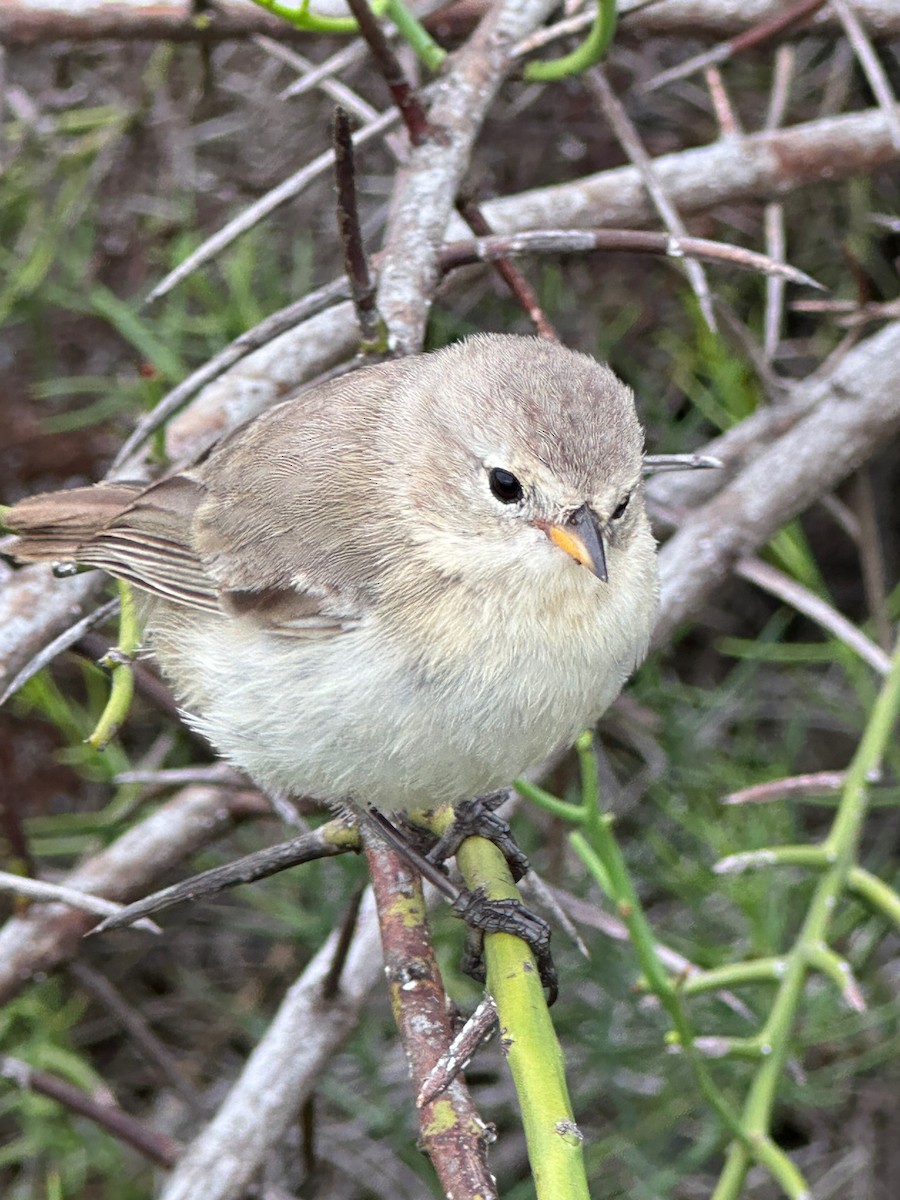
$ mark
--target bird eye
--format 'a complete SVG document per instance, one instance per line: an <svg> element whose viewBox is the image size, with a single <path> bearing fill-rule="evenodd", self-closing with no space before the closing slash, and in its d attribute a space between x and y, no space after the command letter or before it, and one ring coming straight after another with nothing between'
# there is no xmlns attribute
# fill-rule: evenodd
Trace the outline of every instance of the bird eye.
<svg viewBox="0 0 900 1200"><path fill-rule="evenodd" d="M503 503L508 504L520 501L524 494L522 485L515 475L501 468L494 468L489 471L489 486L494 496Z"/></svg>
<svg viewBox="0 0 900 1200"><path fill-rule="evenodd" d="M612 514L612 519L616 520L622 517L627 509L631 496L629 493L618 505Z"/></svg>

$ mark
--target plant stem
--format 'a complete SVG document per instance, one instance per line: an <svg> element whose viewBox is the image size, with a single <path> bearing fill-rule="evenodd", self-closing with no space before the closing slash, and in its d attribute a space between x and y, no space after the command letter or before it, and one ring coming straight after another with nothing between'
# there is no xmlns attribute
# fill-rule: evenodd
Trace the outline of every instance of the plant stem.
<svg viewBox="0 0 900 1200"><path fill-rule="evenodd" d="M616 0L597 0L597 12L591 28L585 41L568 55L552 60L530 62L523 73L528 81L551 82L582 72L599 62L612 40L616 25Z"/></svg>
<svg viewBox="0 0 900 1200"><path fill-rule="evenodd" d="M401 0L386 0L384 7L386 14L395 25L400 35L413 50L419 59L432 71L438 71L447 57L447 52L434 40L424 27Z"/></svg>
<svg viewBox="0 0 900 1200"><path fill-rule="evenodd" d="M103 750L116 734L127 716L134 693L134 680L131 661L138 648L140 637L139 627L133 593L129 584L119 580L118 587L120 603L119 639L117 648L102 660L102 664L110 667L112 680L109 698L96 726L86 741L94 750Z"/></svg>
<svg viewBox="0 0 900 1200"><path fill-rule="evenodd" d="M538 1200L589 1200L582 1149L582 1136L575 1122L565 1080L563 1056L548 1011L537 969L531 952L521 939L503 932L484 936L487 986L497 1005L501 1038L518 1097ZM493 899L516 899L520 898L501 851L482 838L467 838L458 850L457 861L468 886Z"/></svg>
<svg viewBox="0 0 900 1200"><path fill-rule="evenodd" d="M802 929L787 958L787 966L761 1037L772 1049L756 1071L744 1108L741 1123L753 1146L767 1140L774 1100L789 1048L791 1030L809 970L819 948L827 944L827 936L832 915L854 865L868 800L868 777L880 763L900 709L900 643L849 770L832 828L823 848L831 863L817 883ZM747 1143L733 1143L712 1200L737 1200L750 1162Z"/></svg>

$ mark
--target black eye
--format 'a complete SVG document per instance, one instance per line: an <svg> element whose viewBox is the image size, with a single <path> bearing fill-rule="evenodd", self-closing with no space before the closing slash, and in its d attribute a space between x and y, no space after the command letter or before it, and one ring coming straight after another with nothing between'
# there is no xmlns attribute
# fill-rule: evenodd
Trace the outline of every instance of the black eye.
<svg viewBox="0 0 900 1200"><path fill-rule="evenodd" d="M489 483L492 493L497 499L506 504L518 502L523 498L523 487L515 475L501 468L495 468L489 471Z"/></svg>
<svg viewBox="0 0 900 1200"><path fill-rule="evenodd" d="M622 517L627 509L631 497L630 494L625 496L613 512L612 515L612 519L616 520Z"/></svg>

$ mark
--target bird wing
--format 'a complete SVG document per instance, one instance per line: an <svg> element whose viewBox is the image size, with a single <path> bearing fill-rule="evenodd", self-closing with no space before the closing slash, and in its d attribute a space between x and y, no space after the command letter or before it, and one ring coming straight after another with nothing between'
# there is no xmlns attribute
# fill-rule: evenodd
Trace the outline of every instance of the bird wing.
<svg viewBox="0 0 900 1200"><path fill-rule="evenodd" d="M233 584L218 565L205 560L196 538L197 512L205 502L204 528L216 527L216 505L201 482L184 473L153 484L108 483L35 496L18 503L5 516L5 525L19 535L11 550L18 561L70 562L96 567L164 599L196 609L251 619L271 632L295 638L314 638L338 633L356 623L357 615L333 587L298 587L292 576L286 576L285 564L254 555L255 576L244 586ZM233 551L240 576L241 548Z"/></svg>

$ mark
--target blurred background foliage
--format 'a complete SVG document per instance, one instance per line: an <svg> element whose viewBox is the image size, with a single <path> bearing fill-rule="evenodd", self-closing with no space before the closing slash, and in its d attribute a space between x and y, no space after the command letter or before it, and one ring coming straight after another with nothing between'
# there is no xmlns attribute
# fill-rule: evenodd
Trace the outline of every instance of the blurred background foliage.
<svg viewBox="0 0 900 1200"><path fill-rule="evenodd" d="M330 108L324 99L277 100L293 74L257 45L230 42L214 49L134 42L21 50L8 56L0 202L0 474L4 499L99 478L139 413L236 335L338 270L330 180L288 205L164 299L146 307L141 296L222 221L328 145ZM796 868L718 876L712 865L725 855L783 842L812 843L827 829L834 803L823 800L722 807L723 796L764 779L847 766L878 688L871 670L804 618L736 580L667 648L644 666L602 729L604 793L647 912L661 941L702 967L784 952L796 935L814 880ZM292 979L340 917L364 864L342 860L302 867L217 900L165 913L163 940L127 931L85 943L82 967L37 983L0 1012L0 1049L90 1090L109 1089L123 1108L184 1139L220 1099ZM667 1048L665 1014L639 990L632 949L584 926L590 961L556 933L562 996L554 1011L597 1200L627 1195L637 1200L707 1197L719 1170L723 1138L682 1057ZM817 1199L890 1200L900 1177L899 940L869 911L848 900L836 916L837 943L860 979L868 1009L850 1012L828 982L812 977L778 1102L776 1137L815 1183ZM527 264L547 312L567 343L606 359L634 387L652 451L689 451L765 402L765 386L726 321L723 336L708 332L682 279L668 264L623 254ZM27 686L0 716L0 785L21 816L33 862L50 878L113 839L159 795L116 776L134 766L176 767L211 758L198 742L140 697L127 727L103 755L82 745L105 701L105 675L83 656L66 655ZM385 996L374 994L361 1026L322 1082L315 1102L317 1162L296 1193L362 1200L434 1194L430 1167L420 1158L405 1068ZM0 1191L11 1200L141 1200L154 1194L153 1170L106 1134L50 1101L0 1084ZM546 88L509 83L480 140L473 177L479 194L505 193L617 165L622 156L582 87L575 80ZM888 169L865 179L804 189L785 197L789 258L844 298L896 296L898 235L872 223L872 213L898 212L900 178ZM872 631L855 550L819 507L778 537L773 560ZM512 1089L496 1044L481 1052L469 1072L477 1105L500 1134L491 1161L506 1200L532 1195ZM691 84L627 102L652 154L715 139L718 131L704 90ZM828 104L869 103L864 84L831 38L803 38L789 120L814 117ZM435 347L477 329L527 330L488 272L474 273L435 306L429 337ZM600 901L551 816L523 804L513 822L522 845L546 878L596 905ZM899 748L894 744L864 838L865 865L897 886ZM784 377L805 377L844 336L830 320L789 312L776 366ZM741 989L742 1013L709 994L690 1002L696 1028L707 1035L747 1036L765 1019L771 983ZM176 1082L140 1053L89 980L106 976L176 1060ZM898 579L897 448L870 466L889 583ZM376 247L394 167L385 149L372 146L359 154L365 234ZM749 128L760 125L772 73L769 54L730 64L725 78ZM755 276L710 268L717 297L758 337L766 285ZM761 210L740 204L691 221L691 233L760 245ZM249 824L196 858L198 871L289 835L275 819ZM458 970L462 929L445 911L433 923L449 991L466 1008L478 991ZM737 1105L754 1066L729 1060L715 1074ZM567 761L548 783L561 796L577 788L577 773ZM385 101L367 66L351 82L376 104ZM768 1178L752 1173L745 1194L761 1200L778 1194ZM633 50L612 58L613 77L626 92ZM650 42L640 53L666 65L667 46ZM900 590L888 597L890 619L900 617ZM317 39L307 53L323 58L332 45ZM896 47L884 56L897 78ZM7 838L5 867L17 853Z"/></svg>

